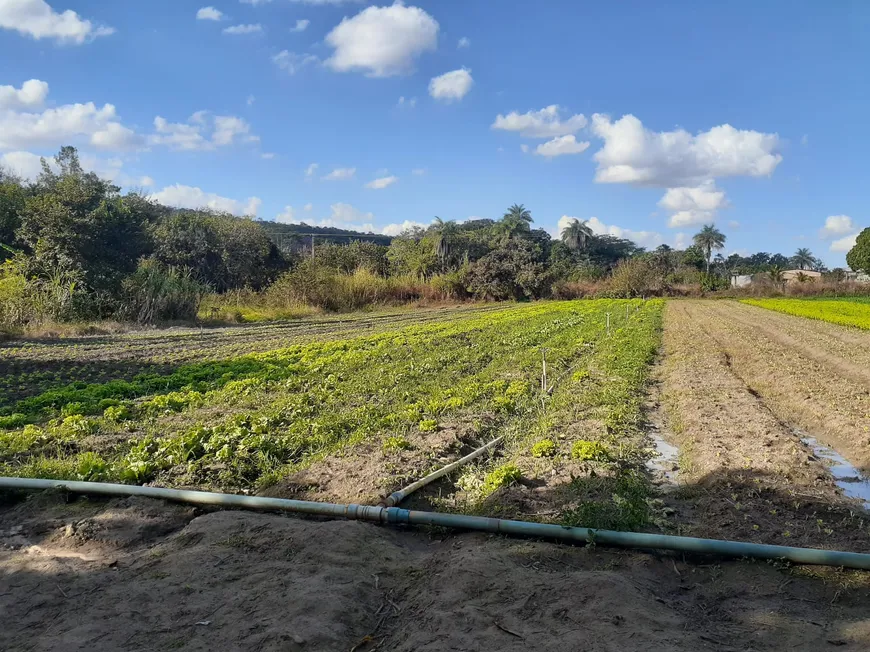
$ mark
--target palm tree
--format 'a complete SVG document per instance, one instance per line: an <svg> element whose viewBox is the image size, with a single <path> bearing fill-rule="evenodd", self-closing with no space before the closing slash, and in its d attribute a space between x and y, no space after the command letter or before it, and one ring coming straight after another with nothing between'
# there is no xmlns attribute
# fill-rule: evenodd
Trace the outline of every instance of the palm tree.
<svg viewBox="0 0 870 652"><path fill-rule="evenodd" d="M585 249L588 241L594 235L586 220L581 221L574 218L566 227L562 229L561 236L562 241L568 246L568 248L575 252Z"/></svg>
<svg viewBox="0 0 870 652"><path fill-rule="evenodd" d="M707 273L709 274L713 249L719 250L723 248L727 237L722 233L712 224L703 226L702 230L693 237L694 244L701 250L705 257Z"/></svg>
<svg viewBox="0 0 870 652"><path fill-rule="evenodd" d="M522 205L513 204L506 212L503 216L501 222L501 230L508 239L519 233L524 233L530 231L530 225L533 221L530 211Z"/></svg>
<svg viewBox="0 0 870 652"><path fill-rule="evenodd" d="M440 217L436 216L432 225L431 229L435 236L436 254L443 264L448 260L453 250L454 243L458 229L454 220L443 221Z"/></svg>
<svg viewBox="0 0 870 652"><path fill-rule="evenodd" d="M808 248L799 248L793 257L791 262L800 270L811 269L815 263L816 259Z"/></svg>
<svg viewBox="0 0 870 652"><path fill-rule="evenodd" d="M781 286L784 282L784 269L780 266L776 265L772 265L768 271L768 275L775 286Z"/></svg>

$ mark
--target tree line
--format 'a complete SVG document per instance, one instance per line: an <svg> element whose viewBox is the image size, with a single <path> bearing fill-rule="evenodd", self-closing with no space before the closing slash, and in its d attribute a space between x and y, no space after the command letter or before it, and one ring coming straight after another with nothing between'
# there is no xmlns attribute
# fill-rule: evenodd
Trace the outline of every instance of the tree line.
<svg viewBox="0 0 870 652"><path fill-rule="evenodd" d="M0 169L0 324L19 325L43 321L79 321L111 318L144 322L194 318L205 294L245 290L266 301L306 304L333 310L351 309L374 302L386 303L428 298L511 300L580 296L593 292L622 296L662 294L677 286L699 286L710 291L728 286L731 274L777 273L788 267L826 271L823 264L804 248L790 257L762 252L747 256L721 256L726 238L713 224L702 227L688 248L679 251L664 244L649 252L626 238L594 233L586 222L574 220L555 238L535 225L531 212L522 204L511 205L498 220L480 219L461 223L436 217L431 226L412 228L393 238L328 230L312 248L301 246L307 225L282 230L275 225L208 210L177 209L163 206L137 191L121 195L119 187L82 168L75 148L63 147L50 166L44 159L41 175L27 183ZM861 247L870 248L870 229L859 237L853 267L861 264Z"/></svg>

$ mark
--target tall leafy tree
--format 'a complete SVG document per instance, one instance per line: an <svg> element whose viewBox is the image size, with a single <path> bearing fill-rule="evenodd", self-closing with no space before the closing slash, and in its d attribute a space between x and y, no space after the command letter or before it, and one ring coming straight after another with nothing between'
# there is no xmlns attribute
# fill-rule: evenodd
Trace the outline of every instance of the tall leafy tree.
<svg viewBox="0 0 870 652"><path fill-rule="evenodd" d="M16 243L16 232L19 228L27 194L19 178L0 167L0 244L12 248ZM8 249L0 248L0 261L4 260L10 253Z"/></svg>
<svg viewBox="0 0 870 652"><path fill-rule="evenodd" d="M714 225L710 224L703 227L693 238L694 244L700 249L704 256L706 261L706 270L709 274L713 250L722 250L726 241L726 236L717 229Z"/></svg>
<svg viewBox="0 0 870 652"><path fill-rule="evenodd" d="M799 248L792 258L792 264L799 269L802 270L812 269L816 263L816 259L808 248Z"/></svg>
<svg viewBox="0 0 870 652"><path fill-rule="evenodd" d="M865 228L857 237L855 246L848 252L846 259L849 266L856 271L862 271L870 275L870 228Z"/></svg>
<svg viewBox="0 0 870 652"><path fill-rule="evenodd" d="M56 173L43 158L43 171L35 183L32 196L26 199L17 236L33 253L28 270L33 275L65 274L81 278L90 289L111 293L119 290L121 279L136 269L138 259L148 251L149 242L141 214L120 196L118 187L92 173L83 171L75 147L63 147L55 158Z"/></svg>
<svg viewBox="0 0 870 652"><path fill-rule="evenodd" d="M574 252L578 252L585 249L589 240L593 235L592 229L590 228L585 220L581 221L577 219L573 219L561 232L561 240Z"/></svg>

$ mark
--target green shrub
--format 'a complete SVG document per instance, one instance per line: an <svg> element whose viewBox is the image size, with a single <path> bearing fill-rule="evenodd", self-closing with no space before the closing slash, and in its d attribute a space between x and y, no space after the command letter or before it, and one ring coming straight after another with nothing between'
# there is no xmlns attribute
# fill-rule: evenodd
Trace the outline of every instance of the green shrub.
<svg viewBox="0 0 870 652"><path fill-rule="evenodd" d="M532 446L531 451L532 456L537 458L552 457L556 455L557 451L557 446L551 439L545 439L540 441L539 441Z"/></svg>
<svg viewBox="0 0 870 652"><path fill-rule="evenodd" d="M123 288L127 298L125 316L142 324L149 324L173 320L184 320L193 321L196 317L200 303L207 292L207 288L195 280L190 270L163 266L155 260L142 260L135 273L123 281Z"/></svg>

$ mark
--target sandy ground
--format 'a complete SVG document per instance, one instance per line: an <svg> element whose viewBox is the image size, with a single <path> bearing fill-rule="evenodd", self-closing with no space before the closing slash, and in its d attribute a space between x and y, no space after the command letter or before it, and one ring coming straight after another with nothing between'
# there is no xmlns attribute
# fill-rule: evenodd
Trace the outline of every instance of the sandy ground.
<svg viewBox="0 0 870 652"><path fill-rule="evenodd" d="M48 493L0 503L0 649L7 650L446 650L870 650L870 573L565 545L464 533L395 529L356 522L318 520L234 511L212 512L140 499L97 501ZM861 551L869 550L867 515L837 488L824 464L800 442L799 428L838 449L857 465L867 459L869 335L730 302L675 301L668 304L663 353L649 401L651 427L681 449L678 487L662 495L672 512L664 528L692 535ZM400 451L385 451L380 441L367 442L304 470L269 492L290 497L368 502L481 443L468 424L455 424Z"/></svg>
<svg viewBox="0 0 870 652"><path fill-rule="evenodd" d="M207 513L142 499L101 502L80 499L67 505L61 495L41 495L0 512L0 648L7 650L469 650L691 650L866 649L870 636L866 592L784 571L766 563L716 563L625 551L573 547L471 534L453 535L400 531L358 522L312 520L234 511Z"/></svg>

